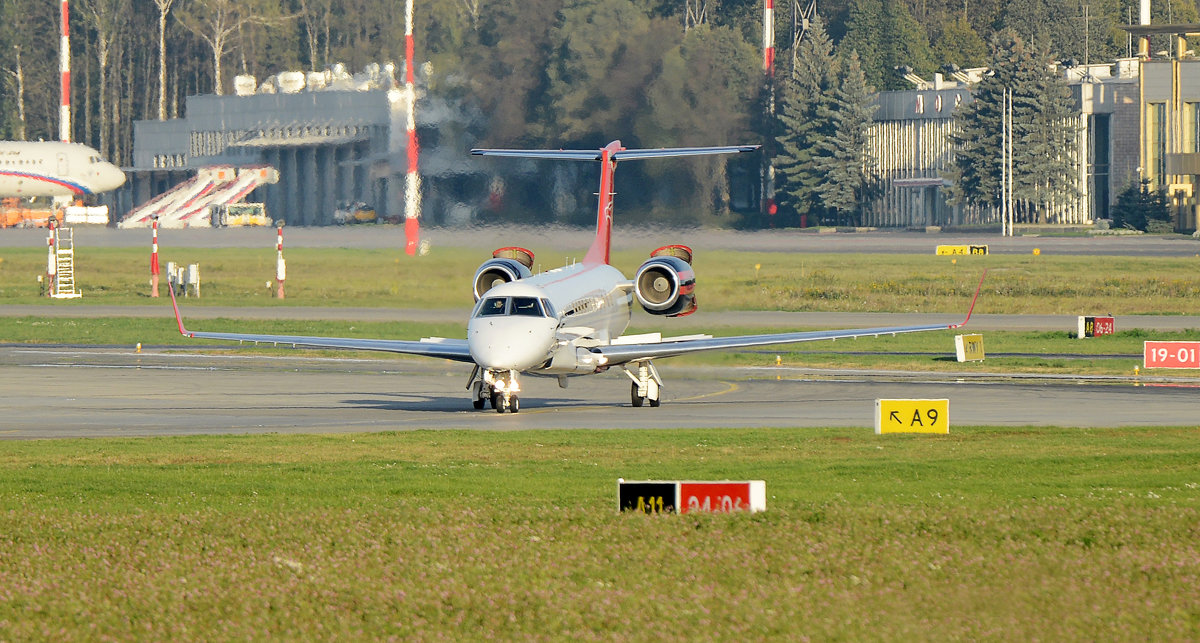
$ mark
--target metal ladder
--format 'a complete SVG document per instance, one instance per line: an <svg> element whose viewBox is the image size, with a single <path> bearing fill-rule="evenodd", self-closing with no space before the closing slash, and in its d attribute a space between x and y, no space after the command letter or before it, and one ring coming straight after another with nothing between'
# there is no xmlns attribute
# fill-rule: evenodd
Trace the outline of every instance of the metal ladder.
<svg viewBox="0 0 1200 643"><path fill-rule="evenodd" d="M56 232L56 274L53 292L51 296L55 298L81 298L81 293L76 290L74 279L73 256L73 228L58 228Z"/></svg>

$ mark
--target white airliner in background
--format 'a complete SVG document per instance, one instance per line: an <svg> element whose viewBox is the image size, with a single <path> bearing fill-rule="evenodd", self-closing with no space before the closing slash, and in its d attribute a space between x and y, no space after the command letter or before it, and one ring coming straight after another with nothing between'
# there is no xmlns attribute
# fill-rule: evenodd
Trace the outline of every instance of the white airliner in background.
<svg viewBox="0 0 1200 643"><path fill-rule="evenodd" d="M121 186L125 182L126 176L117 166L103 160L97 150L81 144L52 141L0 141L0 197L77 197L109 191Z"/></svg>
<svg viewBox="0 0 1200 643"><path fill-rule="evenodd" d="M472 283L476 302L468 323L466 339L427 338L417 341L315 337L188 331L171 294L179 331L186 337L299 346L385 351L428 356L475 364L467 385L476 410L489 403L498 413L519 411L519 373L553 376L566 388L568 376L598 373L617 366L631 378L631 405L659 407L663 382L652 360L700 351L744 348L822 340L952 329L965 325L974 307L974 299L962 324L939 324L721 337L705 335L665 338L658 333L622 336L630 321L634 299L650 314L675 317L696 311L695 282L689 247L673 244L654 251L630 280L609 263L612 219L613 177L617 161L665 157L751 152L759 146L650 149L624 149L618 140L599 150L471 150L476 155L588 161L600 161L601 171L596 233L582 262L532 275L533 254L518 247L500 248L477 269Z"/></svg>

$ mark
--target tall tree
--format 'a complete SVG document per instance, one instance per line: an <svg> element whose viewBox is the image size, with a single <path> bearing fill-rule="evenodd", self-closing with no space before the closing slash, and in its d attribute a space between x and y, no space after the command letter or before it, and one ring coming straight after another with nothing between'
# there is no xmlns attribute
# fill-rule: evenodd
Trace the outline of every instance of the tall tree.
<svg viewBox="0 0 1200 643"><path fill-rule="evenodd" d="M167 90L166 81L167 74L166 47L167 18L176 0L153 0L158 11L157 15L158 37L158 98L157 102L158 120L166 120L167 115L166 104L166 94Z"/></svg>
<svg viewBox="0 0 1200 643"><path fill-rule="evenodd" d="M184 11L178 13L177 18L187 29L206 43L212 54L213 93L222 96L224 92L223 71L223 58L229 53L240 30L251 25L265 25L278 24L281 20L277 10L277 6L263 0L191 0Z"/></svg>
<svg viewBox="0 0 1200 643"><path fill-rule="evenodd" d="M919 25L902 2L885 2L881 0L853 0L846 26L847 34L839 46L844 55L854 50L861 61L868 86L879 89L907 89L911 88L895 70L901 66L911 67L920 75L928 77L936 70L925 30Z"/></svg>
<svg viewBox="0 0 1200 643"><path fill-rule="evenodd" d="M1033 53L1020 38L1010 32L1007 38L993 40L992 75L985 77L973 91L974 100L960 109L952 139L955 153L952 194L956 200L986 207L997 207L1002 200L1004 94L1010 93L1012 109L1013 191L1016 213L1025 220L1044 221L1047 213L1066 200L1075 197L1072 178L1077 169L1077 162L1072 153L1076 131L1070 95L1063 81L1054 75L1045 52Z"/></svg>
<svg viewBox="0 0 1200 643"><path fill-rule="evenodd" d="M117 118L110 118L110 110L114 107L108 92L110 78L120 74L121 67L117 65L110 65L110 59L128 19L130 4L129 0L84 0L85 15L92 30L97 67L98 89L98 149L105 158L113 158L112 135Z"/></svg>
<svg viewBox="0 0 1200 643"><path fill-rule="evenodd" d="M746 141L750 135L749 106L756 104L757 81L761 74L757 50L730 28L699 25L688 30L681 43L664 54L660 73L646 88L647 103L632 125L640 145L647 147L697 146L717 144L735 144ZM727 158L705 156L688 163L648 164L644 171L653 177L657 168L683 179L670 182L679 187L676 195L682 206L674 210L682 217L672 222L694 225L714 222L710 214L722 215L728 212Z"/></svg>
<svg viewBox="0 0 1200 643"><path fill-rule="evenodd" d="M563 0L497 0L488 3L481 16L479 33L480 47L467 53L467 63L477 99L483 112L489 114L490 125L482 141L488 145L537 145L545 142L531 131L531 125L545 110L546 67L551 56L551 32Z"/></svg>
<svg viewBox="0 0 1200 643"><path fill-rule="evenodd" d="M547 97L550 111L546 123L548 138L566 142L600 146L603 139L629 122L642 105L643 97L639 90L654 77L666 51L678 42L682 35L677 26L664 19L653 19L628 0L572 0L561 10L562 20L554 29L551 38L557 57L547 69Z"/></svg>
<svg viewBox="0 0 1200 643"><path fill-rule="evenodd" d="M783 212L779 225L799 225L802 221L817 224L824 210L818 191L825 178L815 163L823 141L834 133L834 122L822 117L837 85L838 64L833 52L833 44L825 31L823 23L818 16L798 48L796 70L786 78L779 117L780 127L779 152L776 158L776 167L780 181L778 193Z"/></svg>
<svg viewBox="0 0 1200 643"><path fill-rule="evenodd" d="M833 134L820 142L817 147L821 153L815 161L825 180L818 189L827 206L837 212L839 224L858 225L870 202L878 194L879 180L875 162L868 152L867 130L872 121L870 102L871 96L856 52L851 51L843 66L843 72L832 102L822 106L822 116L833 124Z"/></svg>
<svg viewBox="0 0 1200 643"><path fill-rule="evenodd" d="M958 12L940 21L937 35L931 45L931 52L934 63L938 65L956 65L964 69L984 66L988 62L989 51L986 43L971 26L965 16Z"/></svg>

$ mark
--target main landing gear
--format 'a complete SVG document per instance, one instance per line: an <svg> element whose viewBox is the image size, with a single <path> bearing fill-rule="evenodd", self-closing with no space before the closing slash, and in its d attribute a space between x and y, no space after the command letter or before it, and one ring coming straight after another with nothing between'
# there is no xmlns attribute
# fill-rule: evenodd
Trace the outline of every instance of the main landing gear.
<svg viewBox="0 0 1200 643"><path fill-rule="evenodd" d="M499 413L503 413L507 410L512 413L519 413L519 400L518 396L519 388L516 371L497 371L485 370L480 377L480 369L476 366L466 387L472 391L472 404L474 409L479 410L484 408L485 403L490 403L491 407Z"/></svg>
<svg viewBox="0 0 1200 643"><path fill-rule="evenodd" d="M651 361L630 363L636 369L636 373L627 365L621 365L622 370L632 379L631 394L632 407L642 407L644 403L648 401L651 407L659 407L662 383L661 378Z"/></svg>

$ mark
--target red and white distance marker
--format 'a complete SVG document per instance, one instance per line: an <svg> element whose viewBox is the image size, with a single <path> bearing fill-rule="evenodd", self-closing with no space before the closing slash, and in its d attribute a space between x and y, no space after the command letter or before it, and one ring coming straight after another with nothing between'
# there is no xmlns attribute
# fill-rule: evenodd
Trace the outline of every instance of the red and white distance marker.
<svg viewBox="0 0 1200 643"><path fill-rule="evenodd" d="M1200 369L1200 341L1144 341L1144 368Z"/></svg>
<svg viewBox="0 0 1200 643"><path fill-rule="evenodd" d="M629 481L618 479L618 507L620 511L639 511L647 513L730 513L738 511L762 511L766 510L765 481L760 480L746 481Z"/></svg>

